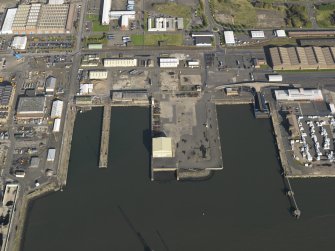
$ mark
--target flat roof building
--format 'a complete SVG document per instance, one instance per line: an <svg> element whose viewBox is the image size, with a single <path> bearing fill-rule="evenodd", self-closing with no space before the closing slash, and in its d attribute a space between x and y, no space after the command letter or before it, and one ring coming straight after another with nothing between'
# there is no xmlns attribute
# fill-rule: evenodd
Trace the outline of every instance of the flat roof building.
<svg viewBox="0 0 335 251"><path fill-rule="evenodd" d="M195 45L198 46L207 47L212 46L212 37L210 36L198 36L194 38Z"/></svg>
<svg viewBox="0 0 335 251"><path fill-rule="evenodd" d="M103 61L104 67L136 67L137 65L137 59L119 58L113 58L109 59L104 59Z"/></svg>
<svg viewBox="0 0 335 251"><path fill-rule="evenodd" d="M108 75L108 72L107 71L99 70L90 70L89 73L89 79L107 79Z"/></svg>
<svg viewBox="0 0 335 251"><path fill-rule="evenodd" d="M54 121L53 128L53 132L59 132L60 130L61 118L56 118Z"/></svg>
<svg viewBox="0 0 335 251"><path fill-rule="evenodd" d="M286 33L285 30L275 30L275 35L280 38L286 37Z"/></svg>
<svg viewBox="0 0 335 251"><path fill-rule="evenodd" d="M50 76L46 79L45 88L46 93L51 94L53 94L55 90L57 81L58 80L54 77Z"/></svg>
<svg viewBox="0 0 335 251"><path fill-rule="evenodd" d="M103 45L102 47L102 44L88 44L88 49L102 49Z"/></svg>
<svg viewBox="0 0 335 251"><path fill-rule="evenodd" d="M25 50L27 45L27 36L15 36L13 39L11 46L13 49L18 50Z"/></svg>
<svg viewBox="0 0 335 251"><path fill-rule="evenodd" d="M173 157L172 142L172 138L166 137L159 137L157 138L153 138L152 141L152 154L153 158L169 158Z"/></svg>
<svg viewBox="0 0 335 251"><path fill-rule="evenodd" d="M159 66L162 68L174 68L178 67L179 63L179 59L177 58L159 58Z"/></svg>
<svg viewBox="0 0 335 251"><path fill-rule="evenodd" d="M249 32L251 33L251 38L256 39L265 38L265 36L264 31L258 30L257 31L253 31Z"/></svg>
<svg viewBox="0 0 335 251"><path fill-rule="evenodd" d="M2 24L1 34L13 34L12 27L17 10L17 8L12 8L7 10L3 25Z"/></svg>
<svg viewBox="0 0 335 251"><path fill-rule="evenodd" d="M18 103L16 116L19 118L23 119L38 118L43 118L45 114L46 98L43 96L37 96L35 97L20 97Z"/></svg>
<svg viewBox="0 0 335 251"><path fill-rule="evenodd" d="M54 148L49 148L48 150L47 157L47 161L54 161L56 153L56 149Z"/></svg>
<svg viewBox="0 0 335 251"><path fill-rule="evenodd" d="M148 26L148 31L162 31L160 32L167 31L172 31L179 30L183 29L183 18L174 18L168 17L170 18L164 17L158 17L154 18L148 18L147 22L148 22L147 28Z"/></svg>
<svg viewBox="0 0 335 251"><path fill-rule="evenodd" d="M226 43L228 45L233 45L235 44L235 40L234 33L233 31L224 31L225 44Z"/></svg>
<svg viewBox="0 0 335 251"><path fill-rule="evenodd" d="M111 9L112 4L112 0L104 0L103 4L102 19L101 23L104 25L109 25L110 21L109 13Z"/></svg>
<svg viewBox="0 0 335 251"><path fill-rule="evenodd" d="M40 158L38 157L31 157L30 162L30 167L33 168L37 168L39 166Z"/></svg>
<svg viewBox="0 0 335 251"><path fill-rule="evenodd" d="M54 102L53 100L51 111L51 117L52 119L57 118L61 118L62 114L63 106L63 101L59 100L55 100Z"/></svg>
<svg viewBox="0 0 335 251"><path fill-rule="evenodd" d="M323 96L321 90L317 89L305 89L301 88L299 89L277 90L275 90L275 96L277 101L321 101L323 100Z"/></svg>

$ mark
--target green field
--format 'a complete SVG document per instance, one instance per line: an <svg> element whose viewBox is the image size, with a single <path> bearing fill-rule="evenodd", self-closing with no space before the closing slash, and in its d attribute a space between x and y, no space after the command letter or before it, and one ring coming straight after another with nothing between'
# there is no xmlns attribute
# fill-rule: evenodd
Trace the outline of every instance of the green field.
<svg viewBox="0 0 335 251"><path fill-rule="evenodd" d="M107 25L101 25L99 17L99 15L87 15L87 20L91 21L92 23L92 28L93 32L108 32L109 30L109 26Z"/></svg>
<svg viewBox="0 0 335 251"><path fill-rule="evenodd" d="M160 41L164 41L166 45L172 45L179 46L183 44L183 35L181 34L151 34L139 35L135 34L137 35L131 35L132 44L137 46L140 45L144 45L153 46L158 45L159 40Z"/></svg>
<svg viewBox="0 0 335 251"><path fill-rule="evenodd" d="M335 5L334 3L330 3L328 4L316 5L316 20L318 24L320 27L325 28L334 27L335 25ZM334 21L332 24L331 20L333 16Z"/></svg>
<svg viewBox="0 0 335 251"><path fill-rule="evenodd" d="M157 3L153 5L153 8L156 13L157 12L167 15L175 17L179 17L184 18L184 23L185 27L188 25L191 19L192 15L192 8L186 5L174 3L165 3L159 4L161 3Z"/></svg>

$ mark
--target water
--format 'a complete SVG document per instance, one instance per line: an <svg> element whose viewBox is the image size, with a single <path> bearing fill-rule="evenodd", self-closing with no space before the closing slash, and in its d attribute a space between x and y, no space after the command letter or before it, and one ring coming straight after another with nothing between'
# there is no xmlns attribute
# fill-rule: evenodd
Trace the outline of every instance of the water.
<svg viewBox="0 0 335 251"><path fill-rule="evenodd" d="M335 226L335 179L293 180L292 184L302 215L301 220L295 220L289 213L290 205L283 191L284 187L280 174L279 164L277 161L270 120L255 120L247 105L241 106L223 106L218 108L223 154L224 170L215 174L210 180L199 182L177 182L159 183L151 182L149 176L149 150L150 141L148 137L149 115L148 109L140 108L113 108L110 147L110 164L107 170L97 169L98 161L102 110L98 109L78 115L75 128L67 186L64 192L54 193L35 201L32 205L28 220L23 249L24 251L52 250L100 250L153 250L157 251L250 250L333 250Z"/></svg>

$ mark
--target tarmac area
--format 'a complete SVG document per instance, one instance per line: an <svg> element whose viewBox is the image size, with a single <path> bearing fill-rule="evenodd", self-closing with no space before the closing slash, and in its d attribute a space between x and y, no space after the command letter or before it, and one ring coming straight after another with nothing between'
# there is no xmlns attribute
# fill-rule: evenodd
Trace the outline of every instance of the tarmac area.
<svg viewBox="0 0 335 251"><path fill-rule="evenodd" d="M154 158L153 167L173 167L183 169L222 169L222 160L219 135L217 131L218 129L216 114L216 108L214 104L208 103L207 96L180 98L169 95L164 95L155 99L160 101L161 121L161 131L168 137L172 137L175 153L174 158L164 158L160 159Z"/></svg>

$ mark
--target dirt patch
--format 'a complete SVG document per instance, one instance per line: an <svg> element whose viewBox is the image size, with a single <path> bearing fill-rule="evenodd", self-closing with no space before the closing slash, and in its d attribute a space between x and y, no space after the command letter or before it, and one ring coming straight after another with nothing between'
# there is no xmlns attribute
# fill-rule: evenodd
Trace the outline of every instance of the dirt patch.
<svg viewBox="0 0 335 251"><path fill-rule="evenodd" d="M284 18L285 16L283 12L272 10L257 10L256 14L257 18L257 27L264 28L280 27L284 27L285 26L285 22Z"/></svg>

